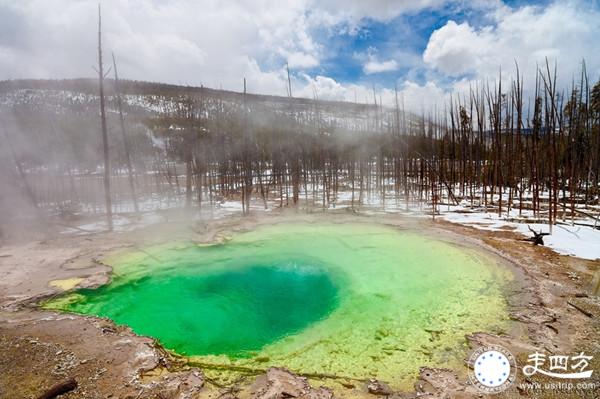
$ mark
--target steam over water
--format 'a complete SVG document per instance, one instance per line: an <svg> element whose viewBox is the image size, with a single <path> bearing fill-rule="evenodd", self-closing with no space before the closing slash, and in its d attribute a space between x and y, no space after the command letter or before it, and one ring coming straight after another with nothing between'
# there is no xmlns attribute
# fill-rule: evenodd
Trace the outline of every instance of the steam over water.
<svg viewBox="0 0 600 399"><path fill-rule="evenodd" d="M512 274L481 254L422 236L379 225L363 224L281 224L239 234L225 244L206 246L171 243L112 259L117 276L112 283L96 290L83 290L46 305L70 311L105 316L131 327L138 333L158 338L166 347L206 363L231 364L260 368L270 365L284 366L299 372L324 373L362 378L377 377L398 386L407 384L422 365L459 368L467 350L464 335L478 331L505 332L509 327L504 291L512 279Z"/></svg>

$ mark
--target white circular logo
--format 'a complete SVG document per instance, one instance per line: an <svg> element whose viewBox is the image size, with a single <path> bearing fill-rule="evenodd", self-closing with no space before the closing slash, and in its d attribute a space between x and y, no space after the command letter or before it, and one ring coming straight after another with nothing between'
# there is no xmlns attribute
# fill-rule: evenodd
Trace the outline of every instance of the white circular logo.
<svg viewBox="0 0 600 399"><path fill-rule="evenodd" d="M516 377L516 365L514 357L509 351L502 347L498 346L487 346L481 347L474 351L470 358L469 363L472 367L470 374L471 382L482 391L488 393L496 393L502 391L515 381Z"/></svg>

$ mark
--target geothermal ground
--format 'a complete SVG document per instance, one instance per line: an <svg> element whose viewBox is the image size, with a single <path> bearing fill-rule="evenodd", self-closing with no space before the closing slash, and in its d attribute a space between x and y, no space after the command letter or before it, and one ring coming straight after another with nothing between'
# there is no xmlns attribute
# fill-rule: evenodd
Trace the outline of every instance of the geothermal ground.
<svg viewBox="0 0 600 399"><path fill-rule="evenodd" d="M348 211L306 213L274 210L266 215L246 217L229 216L205 222L189 222L185 216L174 211L166 223L156 223L131 231L85 234L81 232L51 235L46 239L25 244L11 243L0 248L0 398L35 398L55 384L74 377L79 387L64 398L282 398L287 397L310 398L347 397L366 398L381 395L400 398L417 397L477 397L481 395L468 381L468 356L471 350L483 345L497 344L511 350L520 365L526 364L528 354L536 352L597 355L600 332L600 307L593 293L600 262L561 255L545 247L530 245L515 231L490 231L454 224L441 220L434 221L398 215L367 215ZM95 288L107 284L113 277L110 258L114 253L137 251L164 243L165 239L203 244L226 241L237 234L284 223L312 223L382 225L388 228L417 233L459 248L481 252L494 259L497 268L515 277L506 296L506 309L509 321L506 329L493 328L470 331L455 344L464 345L463 358L444 369L435 367L442 362L424 348L422 366L394 381L388 379L372 380L373 375L357 373L353 369L343 374L279 368L267 357L250 365L203 362L202 358L189 360L165 349L153 339L135 334L130 328L116 325L109 319L45 310L39 305L76 288ZM518 383L526 382L520 373L517 383L496 397L596 397L597 390L529 392ZM432 345L445 331L428 331ZM600 371L600 363L596 355L588 368ZM544 382L537 375L530 378L532 382ZM598 383L598 374L594 373L590 382ZM381 353L367 354L378 360Z"/></svg>

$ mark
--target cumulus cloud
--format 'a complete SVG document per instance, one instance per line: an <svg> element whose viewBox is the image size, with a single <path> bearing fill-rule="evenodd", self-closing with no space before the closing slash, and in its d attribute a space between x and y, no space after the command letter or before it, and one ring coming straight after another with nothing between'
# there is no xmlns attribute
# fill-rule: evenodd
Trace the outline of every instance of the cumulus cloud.
<svg viewBox="0 0 600 399"><path fill-rule="evenodd" d="M450 20L441 28L432 33L423 56L424 62L441 73L454 77L464 75L479 78L497 76L500 66L505 70L512 70L516 60L522 68L535 71L536 64L543 65L547 56L552 63L556 60L562 76L570 77L579 70L583 56L596 77L600 72L600 53L594 50L597 46L599 13L598 9L577 1L554 2L546 8L531 6L514 9L499 6L490 16L494 24L477 28L465 22L459 24Z"/></svg>
<svg viewBox="0 0 600 399"><path fill-rule="evenodd" d="M117 58L121 75L125 78L241 90L243 77L247 78L249 92L285 95L287 85L286 62L292 69L293 95L309 97L316 91L320 98L365 102L373 99L371 78L387 88L378 90L384 103L392 105L394 101L394 86L397 82L408 108L418 111L428 101L433 104L443 97L445 91L464 89L468 84L464 77L476 79L496 76L500 66L511 71L516 59L523 70L534 70L536 62L543 63L545 56L558 59L559 72L569 80L585 55L592 80L600 75L600 52L596 51L599 14L598 8L576 1L557 1L545 7L509 8L498 0L477 0L468 4L485 14L486 26L474 25L467 20L463 22L449 21L430 36L423 54L412 49L380 42L385 50L385 57L371 49L354 60L362 66L362 75L351 82L337 80L328 75L328 62L340 62L336 56L331 35L350 32L353 24L367 24L374 20L391 24L398 15L449 6L465 7L460 0L298 0L206 1L180 0L102 0L104 48L108 61L113 50ZM0 0L0 79L21 78L62 78L94 76L92 66L96 61L97 0ZM383 84L378 73L410 70Z"/></svg>
<svg viewBox="0 0 600 399"><path fill-rule="evenodd" d="M319 65L319 61L314 55L302 52L291 52L293 53L288 53L286 58L290 68L297 68L302 69L315 67Z"/></svg>
<svg viewBox="0 0 600 399"><path fill-rule="evenodd" d="M301 87L298 93L299 96L312 98L316 96L317 98L327 100L344 101L348 99L349 91L349 87L343 85L332 78L324 76L318 75L312 79L309 75L303 75L304 82L299 82Z"/></svg>
<svg viewBox="0 0 600 399"><path fill-rule="evenodd" d="M316 94L319 99L326 100L343 101L373 104L375 95L379 103L380 99L385 106L395 106L396 94L395 89L377 87L373 93L374 88L363 84L343 84L329 77L319 76L312 78L307 75L302 75L301 90L297 94L304 97L312 97ZM436 109L441 110L448 99L449 93L432 81L421 84L408 79L397 84L399 105L408 111L419 113Z"/></svg>
<svg viewBox="0 0 600 399"><path fill-rule="evenodd" d="M335 16L357 21L363 18L370 18L383 21L388 21L396 17L401 14L431 8L435 8L451 1L447 0L371 0L367 1L363 0L320 0L314 4Z"/></svg>
<svg viewBox="0 0 600 399"><path fill-rule="evenodd" d="M490 61L489 59L483 60L483 58L492 57L496 47L492 45L493 35L489 27L477 33L467 22L459 24L453 21L448 21L445 26L433 32L431 36L423 56L424 61L434 68L448 75L455 76L478 70L481 63Z"/></svg>
<svg viewBox="0 0 600 399"><path fill-rule="evenodd" d="M104 49L108 56L113 50L117 57L121 74L126 78L240 89L242 78L246 77L253 91L285 95L285 80L281 73L281 68L287 60L293 68L308 68L319 65L319 47L310 34L311 27L305 16L306 0L293 0L284 4L275 0L266 0L225 2L214 0L199 2L188 0L172 0L168 2L153 0L127 1L103 0L103 16ZM27 0L18 2L0 1L0 74L0 79L28 77L39 78L58 78L93 76L92 66L96 60L97 0L72 1L68 0Z"/></svg>
<svg viewBox="0 0 600 399"><path fill-rule="evenodd" d="M355 53L354 58L362 63L363 67L362 68L364 74L368 75L385 72L389 72L397 70L400 66L394 58L390 58L386 60L380 60L378 54L378 49L372 46L367 49L366 53Z"/></svg>
<svg viewBox="0 0 600 399"><path fill-rule="evenodd" d="M400 93L404 101L405 109L413 112L420 113L426 111L436 110L440 111L447 100L448 95L445 90L440 87L434 82L431 81L427 82L423 85L409 81L405 81L401 88Z"/></svg>
<svg viewBox="0 0 600 399"><path fill-rule="evenodd" d="M379 61L376 59L371 59L363 66L363 70L365 74L369 75L370 74L385 72L393 71L398 69L398 64L395 60Z"/></svg>
<svg viewBox="0 0 600 399"><path fill-rule="evenodd" d="M313 35L312 29L364 18L392 18L403 12L442 4L445 0L410 1L376 0L371 2L332 0L292 0L284 2L275 0L231 1L208 0L200 2L189 0L140 0L134 1L102 0L106 52L114 50L121 64L120 69L124 77L192 84L201 84L234 88L245 74L250 81L269 80L265 74L277 77L280 66L288 62L293 69L309 69L320 65L323 49ZM0 0L0 79L26 77L55 77L90 76L95 57L96 23L96 0L28 0L18 1ZM265 92L284 92L284 84L277 87L261 87ZM246 75L259 72L259 77Z"/></svg>
<svg viewBox="0 0 600 399"><path fill-rule="evenodd" d="M341 83L330 77L318 75L314 78L304 73L297 82L300 87L297 94L299 96L312 98L316 95L317 98L322 100L343 101L365 103L373 103L373 88L363 84L355 83ZM384 88L377 91L378 102L380 95L385 104L392 105L393 91L389 89Z"/></svg>

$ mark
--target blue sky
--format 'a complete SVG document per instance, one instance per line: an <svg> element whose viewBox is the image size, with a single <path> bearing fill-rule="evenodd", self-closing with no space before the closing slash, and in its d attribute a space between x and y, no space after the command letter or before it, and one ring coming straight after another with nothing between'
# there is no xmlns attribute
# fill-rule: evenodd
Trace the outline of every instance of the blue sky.
<svg viewBox="0 0 600 399"><path fill-rule="evenodd" d="M476 28L484 26L494 25L494 20L487 15L488 7L470 7L467 1L462 4L450 3L438 8L427 8L423 10L400 15L390 20L382 21L371 18L362 19L354 31L350 32L341 24L328 29L315 32L317 36L322 38L330 52L322 61L320 65L306 70L307 73L329 76L341 83L360 83L368 86L391 87L395 81L407 79L423 85L434 71L428 71L421 58L433 32L441 28L450 20L460 23L467 23ZM365 55L374 54L380 59L392 58L399 64L397 69L377 73L367 74L364 70ZM542 8L551 2L544 0L507 0L502 3L514 10L527 6ZM442 83L452 83L445 80L443 74L435 77ZM459 78L466 78L477 74L465 74Z"/></svg>
<svg viewBox="0 0 600 399"><path fill-rule="evenodd" d="M507 76L514 74L514 61L518 62L522 72L530 78L535 72L536 66L544 62L546 57L552 62L557 62L566 82L578 71L582 59L586 59L592 81L600 77L600 65L595 37L600 37L599 8L599 1L508 0L495 2L443 2L439 5L402 13L390 19L364 17L351 29L344 29L344 22L315 34L328 50L319 65L305 71L310 75L327 76L342 84L376 89L387 93L390 99L390 90L397 86L402 89L404 85L435 87L438 95L463 90L472 82L496 79L500 70ZM388 68L373 72L367 71L366 64L369 60L381 63L388 61Z"/></svg>
<svg viewBox="0 0 600 399"><path fill-rule="evenodd" d="M339 81L344 83L360 81L371 83L382 84L398 76L408 76L414 68L415 58L419 58L424 51L431 33L445 24L449 17L459 20L464 18L463 15L450 14L443 10L438 11L428 11L397 17L390 21L382 22L371 19L366 19L362 21L356 33L333 34L327 37L328 47L334 50L332 54L326 58L320 68L316 68L310 72L328 75ZM409 57L398 56L399 69L395 70L367 75L363 70L363 61L357 54L368 54L369 50L382 59L399 51ZM424 75L412 78L424 79Z"/></svg>

